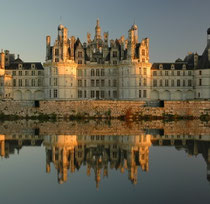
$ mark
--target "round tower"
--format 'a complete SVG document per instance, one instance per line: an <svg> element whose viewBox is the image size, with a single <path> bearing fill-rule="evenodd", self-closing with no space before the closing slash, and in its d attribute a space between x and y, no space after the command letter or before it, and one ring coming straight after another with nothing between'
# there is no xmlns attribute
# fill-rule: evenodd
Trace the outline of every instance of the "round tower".
<svg viewBox="0 0 210 204"><path fill-rule="evenodd" d="M5 69L5 52L4 54L3 49L0 54L0 62L1 60L0 67L1 69Z"/></svg>
<svg viewBox="0 0 210 204"><path fill-rule="evenodd" d="M95 38L97 39L101 39L101 31L99 19L97 19L97 21L95 29Z"/></svg>
<svg viewBox="0 0 210 204"><path fill-rule="evenodd" d="M207 41L208 55L208 61L210 61L210 28L208 28L207 33Z"/></svg>

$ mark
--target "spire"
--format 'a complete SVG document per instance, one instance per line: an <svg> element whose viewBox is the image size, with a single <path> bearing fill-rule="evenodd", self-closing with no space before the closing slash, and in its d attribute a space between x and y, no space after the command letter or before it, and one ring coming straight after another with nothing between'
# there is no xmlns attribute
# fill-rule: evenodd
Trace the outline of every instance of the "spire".
<svg viewBox="0 0 210 204"><path fill-rule="evenodd" d="M95 31L95 39L101 39L101 31L99 19L98 17L96 24Z"/></svg>

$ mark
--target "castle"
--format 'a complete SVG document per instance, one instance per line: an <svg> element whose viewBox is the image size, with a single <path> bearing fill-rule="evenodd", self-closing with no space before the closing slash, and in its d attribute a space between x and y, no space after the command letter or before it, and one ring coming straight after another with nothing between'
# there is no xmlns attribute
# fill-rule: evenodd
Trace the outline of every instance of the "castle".
<svg viewBox="0 0 210 204"><path fill-rule="evenodd" d="M51 36L46 36L46 60L44 64L34 62L26 63L21 60L18 56L15 60L15 56L7 51L1 52L0 57L0 99L27 100L102 100L143 100L147 101L154 100L179 100L210 99L210 27L207 31L207 45L202 55L196 53L192 53L186 56L184 60L179 59L172 63L150 63L149 54L149 38L144 38L140 43L138 39L138 27L134 24L129 30L127 39L123 36L118 39L109 41L109 32L104 32L102 38L99 20L97 20L94 39L87 32L87 42L82 44L79 38L72 37L68 38L68 29L62 25L58 25L58 31L57 38L52 46L51 43Z"/></svg>

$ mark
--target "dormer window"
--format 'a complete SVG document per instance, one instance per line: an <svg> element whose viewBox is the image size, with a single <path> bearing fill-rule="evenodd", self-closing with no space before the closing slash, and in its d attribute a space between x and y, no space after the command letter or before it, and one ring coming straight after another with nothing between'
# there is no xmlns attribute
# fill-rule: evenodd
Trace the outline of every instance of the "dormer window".
<svg viewBox="0 0 210 204"><path fill-rule="evenodd" d="M175 68L174 64L172 64L171 67L172 70L176 69Z"/></svg>
<svg viewBox="0 0 210 204"><path fill-rule="evenodd" d="M22 64L18 64L18 68L21 69L22 69L23 65L22 67Z"/></svg>
<svg viewBox="0 0 210 204"><path fill-rule="evenodd" d="M182 69L186 69L186 65L184 64L183 63Z"/></svg>
<svg viewBox="0 0 210 204"><path fill-rule="evenodd" d="M35 69L35 64L31 64L31 69Z"/></svg>
<svg viewBox="0 0 210 204"><path fill-rule="evenodd" d="M161 63L159 66L159 69L163 69L163 65Z"/></svg>
<svg viewBox="0 0 210 204"><path fill-rule="evenodd" d="M82 58L82 52L80 50L78 53L78 57L81 58Z"/></svg>

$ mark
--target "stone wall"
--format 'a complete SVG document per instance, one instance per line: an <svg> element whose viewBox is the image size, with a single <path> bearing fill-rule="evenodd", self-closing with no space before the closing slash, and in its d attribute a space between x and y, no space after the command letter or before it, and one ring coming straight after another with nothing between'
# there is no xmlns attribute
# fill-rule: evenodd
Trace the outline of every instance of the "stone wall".
<svg viewBox="0 0 210 204"><path fill-rule="evenodd" d="M145 102L141 101L40 101L39 107L35 107L34 102L10 101L0 101L0 113L6 115L17 115L23 117L31 116L48 115L52 115L58 118L69 118L70 116L91 117L111 117L116 118L121 116L125 116L129 118L135 116L150 116L161 117L165 115L190 116L198 118L204 115L210 115L210 101L165 101L164 107L147 107Z"/></svg>

